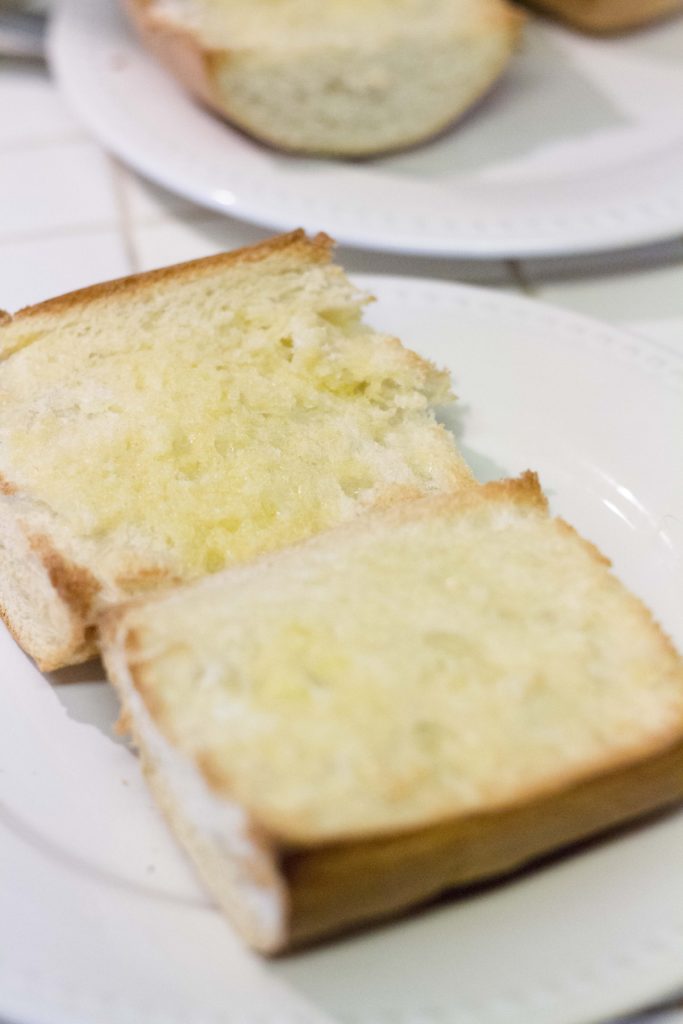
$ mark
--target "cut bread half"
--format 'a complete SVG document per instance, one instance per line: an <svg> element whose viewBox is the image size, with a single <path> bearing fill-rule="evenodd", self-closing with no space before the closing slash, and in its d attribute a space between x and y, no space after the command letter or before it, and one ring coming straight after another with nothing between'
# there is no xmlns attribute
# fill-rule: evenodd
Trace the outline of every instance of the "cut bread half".
<svg viewBox="0 0 683 1024"><path fill-rule="evenodd" d="M21 645L47 670L85 659L96 650L92 624L102 609L136 593L188 580L299 540L368 510L412 495L472 485L472 478L449 433L435 421L432 406L450 400L448 375L361 321L364 297L330 261L330 241L323 235L309 241L300 231L251 248L100 285L23 310L0 326L2 417L0 424L0 611Z"/></svg>
<svg viewBox="0 0 683 1024"><path fill-rule="evenodd" d="M581 30L593 33L606 33L623 31L636 28L683 10L683 0L527 0L529 5L554 16Z"/></svg>
<svg viewBox="0 0 683 1024"><path fill-rule="evenodd" d="M123 703L123 724L133 732L152 789L218 902L253 946L271 953L397 912L446 890L512 871L540 856L683 798L683 668L680 658L643 605L619 583L598 551L561 520L551 518L534 474L452 495L429 497L367 515L303 544L167 594L139 600L106 615L101 629L105 663Z"/></svg>
<svg viewBox="0 0 683 1024"><path fill-rule="evenodd" d="M147 45L196 97L242 129L261 140L287 150L344 156L368 155L416 144L443 130L474 104L502 73L511 56L523 16L504 0L380 0L283 0L277 3L263 0L124 0L124 4Z"/></svg>

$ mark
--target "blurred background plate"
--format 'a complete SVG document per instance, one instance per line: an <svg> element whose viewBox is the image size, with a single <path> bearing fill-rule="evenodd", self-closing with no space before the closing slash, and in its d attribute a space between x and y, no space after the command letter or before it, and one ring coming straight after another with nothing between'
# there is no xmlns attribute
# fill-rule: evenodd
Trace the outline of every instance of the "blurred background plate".
<svg viewBox="0 0 683 1024"><path fill-rule="evenodd" d="M683 811L675 811L536 868L516 879L438 905L391 924L268 964L247 951L206 898L150 799L133 753L111 737L117 702L93 663L44 678L0 626L0 1017L16 1024L343 1024L587 1024L648 1003L683 985ZM683 464L683 355L612 328L507 294L420 280L376 277L357 281L379 297L369 316L379 328L399 334L422 354L451 369L460 400L446 419L481 480L536 467L556 510L612 557L618 575L647 602L679 647L683 648L683 476L670 470Z"/></svg>
<svg viewBox="0 0 683 1024"><path fill-rule="evenodd" d="M671 238L683 232L683 17L609 40L583 37L540 19L530 18L520 50L494 90L449 133L411 152L365 162L306 159L276 153L247 138L195 104L135 40L114 0L62 0L56 9L49 47L53 69L68 99L97 138L140 172L167 188L208 207L269 227L323 229L347 245L395 252L481 258L546 256L601 251Z"/></svg>

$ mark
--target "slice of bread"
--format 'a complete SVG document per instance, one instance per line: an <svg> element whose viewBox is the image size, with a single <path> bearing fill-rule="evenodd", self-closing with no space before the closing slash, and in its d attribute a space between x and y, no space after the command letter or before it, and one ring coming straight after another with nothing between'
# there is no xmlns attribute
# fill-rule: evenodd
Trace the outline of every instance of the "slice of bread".
<svg viewBox="0 0 683 1024"><path fill-rule="evenodd" d="M286 150L345 156L369 155L416 144L445 129L486 92L507 66L523 17L504 0L401 0L307 0L151 0L123 0L144 41L196 97L252 136Z"/></svg>
<svg viewBox="0 0 683 1024"><path fill-rule="evenodd" d="M3 413L0 429L0 611L20 643L46 670L84 659L96 651L93 622L102 609L135 593L191 579L299 540L376 505L427 492L469 486L473 480L450 435L435 420L431 406L450 400L448 375L362 322L363 296L330 261L330 241L324 235L310 241L300 232L248 249L100 285L26 309L0 326Z"/></svg>
<svg viewBox="0 0 683 1024"><path fill-rule="evenodd" d="M529 5L559 18L578 29L593 33L608 33L633 29L683 10L683 0L525 0Z"/></svg>
<svg viewBox="0 0 683 1024"><path fill-rule="evenodd" d="M533 473L516 480L490 484L455 495L428 497L368 515L300 545L173 592L141 600L109 613L103 623L104 661L123 702L123 723L132 730L153 790L220 905L254 946L269 953L398 911L443 891L515 869L528 861L683 797L683 668L681 660L642 604L617 581L600 553L548 510Z"/></svg>

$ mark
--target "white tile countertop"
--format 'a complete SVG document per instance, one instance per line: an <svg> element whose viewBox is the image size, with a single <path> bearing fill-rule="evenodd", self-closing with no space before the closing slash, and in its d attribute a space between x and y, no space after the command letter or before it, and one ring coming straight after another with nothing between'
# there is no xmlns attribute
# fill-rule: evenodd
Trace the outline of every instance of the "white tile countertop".
<svg viewBox="0 0 683 1024"><path fill-rule="evenodd" d="M200 208L141 179L92 140L63 100L43 63L0 58L0 308L10 312L60 293L99 281L244 245L266 237L273 232ZM349 272L391 273L466 282L517 292L630 329L683 353L683 237L656 245L603 256L541 260L465 261L391 255L339 248L339 260ZM64 699L74 716L88 719L91 690L72 686ZM683 1024L683 1011L656 1017L663 1024Z"/></svg>
<svg viewBox="0 0 683 1024"><path fill-rule="evenodd" d="M60 96L46 69L38 62L4 60L0 65L0 306L11 311L59 293L100 280L248 244L272 233L190 204L140 179L92 141ZM623 324L670 345L683 348L683 237L658 245L601 256L480 262L400 256L340 248L339 257L349 271L414 275L468 282L513 290L614 323Z"/></svg>

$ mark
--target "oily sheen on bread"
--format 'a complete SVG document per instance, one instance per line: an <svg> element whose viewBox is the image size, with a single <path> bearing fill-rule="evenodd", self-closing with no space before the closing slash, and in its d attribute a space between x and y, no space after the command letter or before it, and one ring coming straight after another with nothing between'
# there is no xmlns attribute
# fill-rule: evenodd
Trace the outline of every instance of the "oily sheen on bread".
<svg viewBox="0 0 683 1024"><path fill-rule="evenodd" d="M369 155L416 144L443 130L472 105L502 73L512 53L522 19L518 11L503 0L351 0L279 0L124 0L124 4L145 43L196 97L230 121L257 138L286 150L345 156Z"/></svg>
<svg viewBox="0 0 683 1024"><path fill-rule="evenodd" d="M529 5L554 16L581 30L596 33L607 33L632 29L683 10L683 0L527 0Z"/></svg>
<svg viewBox="0 0 683 1024"><path fill-rule="evenodd" d="M271 953L397 912L446 890L514 870L535 858L683 798L683 668L680 658L643 605L619 583L598 551L561 520L551 518L534 474L522 478L409 502L365 516L295 547L168 593L141 599L106 615L101 628L105 664L123 702L123 725L133 731L150 785L215 898L253 947Z"/></svg>
<svg viewBox="0 0 683 1024"><path fill-rule="evenodd" d="M255 247L99 285L23 310L0 326L3 412L0 424L0 611L15 636L42 668L52 669L89 657L96 649L93 623L101 610L133 594L191 579L301 539L372 507L419 493L470 486L473 480L450 435L435 421L432 406L450 400L448 375L362 322L363 296L330 261L330 239L295 232Z"/></svg>

